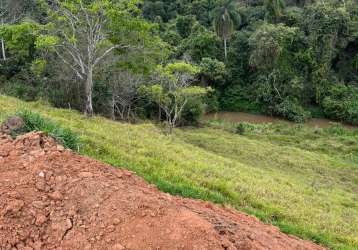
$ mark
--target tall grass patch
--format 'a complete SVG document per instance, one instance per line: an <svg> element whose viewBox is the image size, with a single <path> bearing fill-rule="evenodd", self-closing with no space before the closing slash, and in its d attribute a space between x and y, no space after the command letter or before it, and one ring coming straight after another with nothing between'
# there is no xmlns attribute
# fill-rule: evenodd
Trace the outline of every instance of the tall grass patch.
<svg viewBox="0 0 358 250"><path fill-rule="evenodd" d="M46 119L39 114L25 109L16 112L16 115L20 117L24 120L25 125L24 126L23 132L40 131L47 133L49 136L53 137L56 141L60 143L66 148L71 149L75 151L79 151L80 140L78 135L68 128L63 127L49 119Z"/></svg>
<svg viewBox="0 0 358 250"><path fill-rule="evenodd" d="M0 96L0 121L6 115L13 114L18 108L24 108L40 114L45 119L51 119L62 127L70 129L80 136L82 145L80 149L80 153L115 166L130 169L168 193L211 201L228 205L256 216L265 222L279 226L283 231L319 243L332 249L358 249L358 164L358 130L344 131L340 129L313 129L302 125L293 127L284 124L272 125L263 125L243 124L245 130L243 134L237 133L235 124L227 124L221 121L214 121L209 125L198 128L175 129L173 136L166 136L160 128L149 122L138 124L131 124L114 122L99 116L88 118L78 112L65 109L56 109L40 103L26 103L13 98Z"/></svg>

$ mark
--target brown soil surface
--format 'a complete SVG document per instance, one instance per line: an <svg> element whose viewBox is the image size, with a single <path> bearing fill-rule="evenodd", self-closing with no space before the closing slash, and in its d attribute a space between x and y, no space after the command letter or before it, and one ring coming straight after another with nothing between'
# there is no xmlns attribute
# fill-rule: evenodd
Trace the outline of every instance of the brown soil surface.
<svg viewBox="0 0 358 250"><path fill-rule="evenodd" d="M96 249L111 250L134 249L142 250L149 249L269 249L325 249L317 245L282 233L276 227L264 224L252 216L206 202L176 197L161 192L131 172L115 168L64 149L42 133L31 133L14 140L5 135L0 136L0 249L82 249Z"/></svg>

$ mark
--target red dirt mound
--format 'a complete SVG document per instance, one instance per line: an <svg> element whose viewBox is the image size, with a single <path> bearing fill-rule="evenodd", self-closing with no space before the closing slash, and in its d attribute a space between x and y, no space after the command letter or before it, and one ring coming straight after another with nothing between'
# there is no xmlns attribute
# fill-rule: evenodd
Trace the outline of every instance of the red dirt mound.
<svg viewBox="0 0 358 250"><path fill-rule="evenodd" d="M134 249L256 249L323 249L319 246L282 233L275 227L263 224L252 216L206 202L174 197L159 191L129 171L117 169L110 166L65 150L52 139L41 133L31 133L14 140L5 135L0 136L0 249L98 249L111 250Z"/></svg>

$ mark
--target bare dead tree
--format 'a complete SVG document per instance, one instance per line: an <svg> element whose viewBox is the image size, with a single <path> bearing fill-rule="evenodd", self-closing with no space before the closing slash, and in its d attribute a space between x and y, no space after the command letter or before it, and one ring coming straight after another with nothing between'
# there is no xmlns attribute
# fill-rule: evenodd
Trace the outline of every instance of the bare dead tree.
<svg viewBox="0 0 358 250"><path fill-rule="evenodd" d="M112 119L115 120L118 114L120 119L128 121L135 116L135 104L138 100L139 96L138 91L139 86L143 84L144 80L142 74L135 74L127 70L119 70L111 73L110 81L112 89L111 112Z"/></svg>
<svg viewBox="0 0 358 250"><path fill-rule="evenodd" d="M112 44L108 38L108 34L105 29L109 21L107 17L105 7L101 6L99 10L93 11L80 0L78 6L78 10L74 11L68 8L57 1L58 8L55 8L54 11L65 20L60 23L56 32L57 36L61 38L61 43L55 47L55 51L58 57L67 65L72 69L79 79L84 80L85 92L85 114L89 116L93 115L92 97L93 81L93 74L100 62L116 49L125 49L130 47L126 45Z"/></svg>

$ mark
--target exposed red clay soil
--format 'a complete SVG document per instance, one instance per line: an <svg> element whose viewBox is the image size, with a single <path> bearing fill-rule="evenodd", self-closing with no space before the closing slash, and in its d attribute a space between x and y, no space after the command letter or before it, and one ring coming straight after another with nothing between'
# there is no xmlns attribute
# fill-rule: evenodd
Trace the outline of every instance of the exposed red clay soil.
<svg viewBox="0 0 358 250"><path fill-rule="evenodd" d="M0 135L0 249L64 249L94 249L113 250L136 249L140 250L151 249L208 249L212 250L219 249L325 249L317 245L282 233L276 227L264 224L252 216L206 202L176 197L161 192L131 172L115 168L64 149L42 133L31 133L14 140L5 135Z"/></svg>

